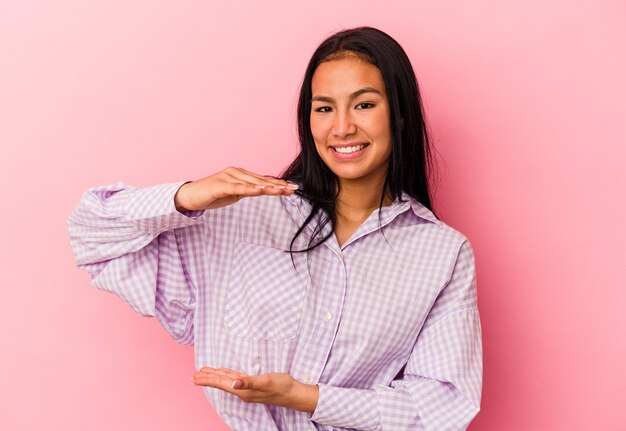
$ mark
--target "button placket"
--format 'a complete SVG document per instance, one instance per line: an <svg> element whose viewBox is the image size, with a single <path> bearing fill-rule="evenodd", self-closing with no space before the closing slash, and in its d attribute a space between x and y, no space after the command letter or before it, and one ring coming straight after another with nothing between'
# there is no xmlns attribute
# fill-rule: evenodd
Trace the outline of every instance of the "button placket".
<svg viewBox="0 0 626 431"><path fill-rule="evenodd" d="M335 332L336 321L341 312L341 304L346 288L346 275L344 257L331 248L321 249L334 255L329 263L327 272L317 282L324 287L330 283L334 287L322 289L316 288L311 289L310 293L322 295L323 301L312 301L314 308L310 314L311 318L304 326L310 331L310 336L319 342L317 349L306 348L306 354L298 357L292 371L294 376L301 382L305 384L314 384L318 382L326 361L331 350Z"/></svg>

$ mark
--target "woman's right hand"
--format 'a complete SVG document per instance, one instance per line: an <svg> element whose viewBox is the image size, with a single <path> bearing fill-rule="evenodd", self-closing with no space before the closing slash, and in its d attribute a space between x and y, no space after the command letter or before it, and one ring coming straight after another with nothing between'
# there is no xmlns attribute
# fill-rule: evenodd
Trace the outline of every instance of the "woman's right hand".
<svg viewBox="0 0 626 431"><path fill-rule="evenodd" d="M298 186L281 179L256 174L237 167L229 167L217 173L199 180L188 182L179 188L174 198L175 205L178 211L200 210L220 208L232 204L245 197L264 195L292 195Z"/></svg>

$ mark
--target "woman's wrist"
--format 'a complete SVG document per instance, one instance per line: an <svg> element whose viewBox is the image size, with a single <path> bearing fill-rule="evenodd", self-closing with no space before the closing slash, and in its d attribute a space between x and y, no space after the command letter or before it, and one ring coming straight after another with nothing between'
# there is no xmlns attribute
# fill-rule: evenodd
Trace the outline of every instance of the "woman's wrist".
<svg viewBox="0 0 626 431"><path fill-rule="evenodd" d="M305 384L295 380L292 388L288 397L288 407L294 410L311 413L315 412L319 396L319 388L317 385Z"/></svg>
<svg viewBox="0 0 626 431"><path fill-rule="evenodd" d="M192 181L188 181L180 186L174 197L174 204L177 211L181 212L190 211L185 205L184 201L183 190L187 184L188 184Z"/></svg>

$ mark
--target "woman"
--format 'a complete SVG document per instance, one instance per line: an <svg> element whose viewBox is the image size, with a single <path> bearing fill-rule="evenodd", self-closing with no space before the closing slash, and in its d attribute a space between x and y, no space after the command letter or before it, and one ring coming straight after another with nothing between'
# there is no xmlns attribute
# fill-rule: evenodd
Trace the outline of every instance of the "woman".
<svg viewBox="0 0 626 431"><path fill-rule="evenodd" d="M415 76L404 50L390 36L374 28L363 27L334 33L317 48L306 70L297 110L301 152L279 179L232 167L202 179L139 189L122 183L89 189L69 219L69 233L78 266L91 272L93 286L116 293L141 314L156 317L177 342L195 345L196 372L191 383L201 386L223 420L235 430L414 430L464 430L479 410L482 375L481 337L472 249L466 237L437 219L432 211L428 185L430 166L429 146Z"/></svg>

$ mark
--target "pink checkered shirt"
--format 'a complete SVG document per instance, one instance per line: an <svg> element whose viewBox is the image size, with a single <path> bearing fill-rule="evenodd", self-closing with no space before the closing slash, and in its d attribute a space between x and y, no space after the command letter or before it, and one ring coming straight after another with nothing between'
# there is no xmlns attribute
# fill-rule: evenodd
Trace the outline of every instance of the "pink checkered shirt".
<svg viewBox="0 0 626 431"><path fill-rule="evenodd" d="M253 375L274 372L286 372L303 383L319 385L319 399L315 413L309 414L277 406L242 402L234 395L212 388L203 389L222 419L235 430L464 430L480 409L482 378L482 348L472 247L466 237L436 218L428 209L405 194L389 206L375 210L341 247L334 236L309 253L294 253L294 263L287 251L292 237L309 212L310 203L295 194L287 197L266 196L250 197L220 209L181 213L175 209L173 198L182 182L139 188L120 183L88 189L68 220L69 235L77 266L90 272L93 286L116 294L142 316L154 316L177 342L195 346L195 366L226 367ZM313 226L296 243L296 250L305 246Z"/></svg>

